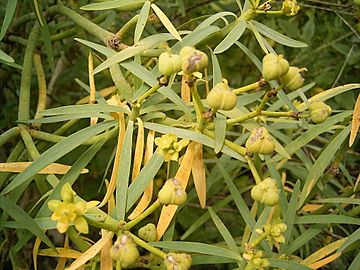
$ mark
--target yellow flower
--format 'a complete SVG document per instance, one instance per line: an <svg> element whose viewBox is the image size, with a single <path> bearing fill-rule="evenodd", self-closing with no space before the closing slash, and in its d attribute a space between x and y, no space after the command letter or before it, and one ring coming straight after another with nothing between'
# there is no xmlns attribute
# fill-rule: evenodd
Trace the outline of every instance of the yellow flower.
<svg viewBox="0 0 360 270"><path fill-rule="evenodd" d="M284 222L283 224L279 218L272 223L273 224L268 224L264 225L264 230L268 235L267 240L271 243L275 242L279 243L283 243L285 242L285 238L283 234L286 231L287 227L287 226Z"/></svg>
<svg viewBox="0 0 360 270"><path fill-rule="evenodd" d="M285 0L283 3L282 8L282 12L287 16L293 16L297 14L300 8L300 6L298 5L296 0Z"/></svg>
<svg viewBox="0 0 360 270"><path fill-rule="evenodd" d="M159 137L155 139L155 143L158 147L158 152L162 155L164 156L165 161L169 161L172 160L177 161L179 156L179 152L189 143L189 140L185 139L183 139L178 142L177 141L178 137L174 134L164 134L166 135L162 135L159 139Z"/></svg>
<svg viewBox="0 0 360 270"><path fill-rule="evenodd" d="M99 202L95 201L85 202L80 202L74 203L73 199L76 194L72 189L69 184L65 184L61 191L61 196L64 201L56 200L49 200L48 205L49 209L54 212L51 216L51 220L57 221L57 230L61 233L65 233L68 229L70 225L74 225L77 230L81 233L88 233L88 225L85 218L83 216L89 209L95 207Z"/></svg>

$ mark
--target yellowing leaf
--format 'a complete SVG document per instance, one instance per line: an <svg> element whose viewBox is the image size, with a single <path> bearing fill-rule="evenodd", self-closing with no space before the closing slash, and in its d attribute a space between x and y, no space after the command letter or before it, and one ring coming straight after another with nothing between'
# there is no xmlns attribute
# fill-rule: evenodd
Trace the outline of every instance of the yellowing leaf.
<svg viewBox="0 0 360 270"><path fill-rule="evenodd" d="M191 142L188 146L179 168L177 172L175 177L179 182L184 189L186 188L189 179L192 166L193 162L196 152L196 148L197 142ZM173 218L178 206L174 205L170 205L166 206L163 206L159 219L157 227L157 231L158 241L162 237L168 227L170 223Z"/></svg>
<svg viewBox="0 0 360 270"><path fill-rule="evenodd" d="M166 29L168 30L170 34L180 41L182 40L180 35L179 34L176 29L171 22L167 17L161 10L161 9L157 7L153 2L151 5L151 6L153 10Z"/></svg>
<svg viewBox="0 0 360 270"><path fill-rule="evenodd" d="M152 179L149 183L149 184L145 190L144 191L143 195L140 200L133 212L129 215L129 219L132 220L142 213L148 206L150 203L152 198L153 190L153 181ZM153 154L154 143L155 131L151 130L150 130L147 137L146 147L145 152L144 161L145 165L151 158Z"/></svg>
<svg viewBox="0 0 360 270"><path fill-rule="evenodd" d="M0 172L11 172L18 173L22 172L33 163L31 162L8 162L6 163L0 163ZM38 174L65 174L70 170L71 166L61 164L57 163L51 163L43 169L38 172ZM83 174L87 173L90 171L88 169L84 169L80 172Z"/></svg>
<svg viewBox="0 0 360 270"><path fill-rule="evenodd" d="M326 257L326 258L309 265L308 266L313 269L318 269L330 263L338 258L342 255L341 251L340 253L336 253L330 256Z"/></svg>
<svg viewBox="0 0 360 270"><path fill-rule="evenodd" d="M97 92L103 97L106 97L112 94L117 89L116 86L109 86L111 87L107 87ZM91 96L87 96L81 99L76 102L76 105L85 104L89 103L90 97Z"/></svg>
<svg viewBox="0 0 360 270"><path fill-rule="evenodd" d="M181 96L182 100L186 103L190 103L191 99L190 88L187 82L189 79L189 75L184 74L182 77L181 88Z"/></svg>
<svg viewBox="0 0 360 270"><path fill-rule="evenodd" d="M102 238L86 251L79 256L66 270L75 270L82 266L88 261L96 256L100 251L108 242L112 238L114 233L109 231L108 232L104 234Z"/></svg>
<svg viewBox="0 0 360 270"><path fill-rule="evenodd" d="M37 237L34 243L32 257L33 255L33 259L34 269L37 270L37 258L39 250L40 245L41 243L41 239Z"/></svg>
<svg viewBox="0 0 360 270"><path fill-rule="evenodd" d="M356 102L355 105L352 119L350 136L349 141L349 146L351 147L355 141L360 125L360 94L359 94Z"/></svg>
<svg viewBox="0 0 360 270"><path fill-rule="evenodd" d="M88 65L89 81L90 91L89 104L94 104L96 101L95 92L96 94L95 83L95 82L93 70L94 70L93 63L93 58L91 52L89 52L88 61ZM95 125L97 122L98 118L96 117L91 117L90 121L90 125Z"/></svg>
<svg viewBox="0 0 360 270"><path fill-rule="evenodd" d="M65 268L66 263L67 259L68 258L60 258L57 265L55 270L64 270ZM64 243L64 248L68 249L69 247L69 237L66 235Z"/></svg>
<svg viewBox="0 0 360 270"><path fill-rule="evenodd" d="M198 143L196 145L196 153L193 162L192 169L192 173L195 187L200 204L201 207L204 208L206 203L206 183L205 168L203 158L203 145Z"/></svg>
<svg viewBox="0 0 360 270"><path fill-rule="evenodd" d="M38 255L43 256L57 257L64 258L70 258L75 259L79 258L82 254L81 252L71 249L67 248L56 248L56 252L54 249L52 249L48 248L50 249L45 249L39 250Z"/></svg>
<svg viewBox="0 0 360 270"><path fill-rule="evenodd" d="M138 126L137 140L136 142L134 158L133 165L132 177L132 181L136 178L140 171L142 161L143 157L144 147L144 126L143 121L139 118L137 118Z"/></svg>
<svg viewBox="0 0 360 270"><path fill-rule="evenodd" d="M303 211L308 212L313 212L319 209L324 205L320 204L306 204L302 209Z"/></svg>

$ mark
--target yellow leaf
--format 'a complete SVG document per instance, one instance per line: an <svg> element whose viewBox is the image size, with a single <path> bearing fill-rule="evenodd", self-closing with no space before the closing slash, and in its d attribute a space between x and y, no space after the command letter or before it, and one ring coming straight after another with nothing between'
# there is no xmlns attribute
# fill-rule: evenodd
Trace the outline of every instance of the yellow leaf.
<svg viewBox="0 0 360 270"><path fill-rule="evenodd" d="M66 258L70 258L75 259L79 258L82 254L81 252L71 249L67 248L56 248L56 252L54 249L48 248L50 249L45 249L39 250L38 255L43 256L55 257Z"/></svg>
<svg viewBox="0 0 360 270"><path fill-rule="evenodd" d="M18 173L22 172L33 163L31 162L8 162L6 163L0 163L0 172L11 172ZM47 166L38 172L36 173L41 174L66 174L71 168L71 166L61 164L57 163L52 163ZM90 171L88 169L84 169L80 172L83 174L87 173Z"/></svg>
<svg viewBox="0 0 360 270"><path fill-rule="evenodd" d="M338 258L343 254L341 253L336 253L328 257L326 257L326 258L309 265L308 266L313 269L317 269L326 265L330 263Z"/></svg>
<svg viewBox="0 0 360 270"><path fill-rule="evenodd" d="M196 147L197 151L195 155L192 167L192 173L195 187L200 204L201 207L204 208L206 203L206 183L205 168L203 158L203 145L198 143L197 142Z"/></svg>
<svg viewBox="0 0 360 270"><path fill-rule="evenodd" d="M57 265L55 270L64 270L65 268L66 263L67 259L68 258L60 258ZM67 235L66 234L64 244L64 248L68 249L69 247L69 239Z"/></svg>
<svg viewBox="0 0 360 270"><path fill-rule="evenodd" d="M114 160L114 164L111 177L109 186L105 195L102 201L98 207L100 207L99 208L103 206L108 202L112 195L115 190L117 178L117 173L121 156L121 151L123 143L123 141L125 133L125 122L124 113L117 113L118 119L117 117L119 127L118 142Z"/></svg>
<svg viewBox="0 0 360 270"><path fill-rule="evenodd" d="M302 261L301 263L305 265L309 265L314 263L324 258L336 250L346 241L347 237L345 237L329 244L318 250L314 253Z"/></svg>
<svg viewBox="0 0 360 270"><path fill-rule="evenodd" d="M148 206L150 203L152 198L153 190L153 181L152 179L149 183L149 184L145 190L144 191L143 195L140 200L133 212L129 215L129 219L132 220L142 213ZM155 131L151 130L150 130L147 137L145 153L144 158L144 163L146 164L151 158L153 154L154 143Z"/></svg>
<svg viewBox="0 0 360 270"><path fill-rule="evenodd" d="M108 232L104 234L102 238L86 251L79 256L66 270L75 270L82 266L88 261L96 256L108 242L112 238L114 233L109 231Z"/></svg>
<svg viewBox="0 0 360 270"><path fill-rule="evenodd" d="M195 154L196 148L197 143L191 142L188 146L178 170L175 177L179 182L184 189L186 188L189 179L192 166ZM174 205L170 205L166 206L163 206L159 219L157 227L157 231L158 241L162 237L168 227L170 223L173 218L178 206Z"/></svg>
<svg viewBox="0 0 360 270"><path fill-rule="evenodd" d="M37 237L34 244L33 249L33 254L32 252L33 259L34 269L37 270L37 258L39 250L40 245L41 243L41 239Z"/></svg>
<svg viewBox="0 0 360 270"><path fill-rule="evenodd" d="M320 204L306 204L302 209L303 211L308 212L313 212L319 209L324 205Z"/></svg>
<svg viewBox="0 0 360 270"><path fill-rule="evenodd" d="M180 41L182 40L180 35L179 34L176 29L171 22L163 12L153 3L152 2L151 6L153 10L166 29L168 30L170 34Z"/></svg>
<svg viewBox="0 0 360 270"><path fill-rule="evenodd" d="M190 103L191 99L190 88L187 82L188 82L189 78L189 75L184 74L182 77L181 88L181 97L184 101L186 103Z"/></svg>
<svg viewBox="0 0 360 270"><path fill-rule="evenodd" d="M95 104L96 100L95 94L96 92L94 75L93 70L94 70L93 63L93 58L91 52L89 52L88 61L88 67L89 79L90 93L89 104ZM94 125L97 123L98 117L91 117L90 121L90 125Z"/></svg>
<svg viewBox="0 0 360 270"><path fill-rule="evenodd" d="M355 141L360 125L360 93L355 104L352 120L350 136L349 141L349 146L351 147Z"/></svg>
<svg viewBox="0 0 360 270"><path fill-rule="evenodd" d="M97 92L103 97L106 97L110 95L117 90L116 86L109 86L111 87L107 87ZM76 102L76 105L82 104L86 104L89 103L90 97L91 96L87 96L81 99Z"/></svg>
<svg viewBox="0 0 360 270"><path fill-rule="evenodd" d="M144 126L143 121L139 118L137 118L138 125L137 142L136 140L135 152L134 157L133 164L132 181L136 178L140 171L142 161L143 157L144 147Z"/></svg>

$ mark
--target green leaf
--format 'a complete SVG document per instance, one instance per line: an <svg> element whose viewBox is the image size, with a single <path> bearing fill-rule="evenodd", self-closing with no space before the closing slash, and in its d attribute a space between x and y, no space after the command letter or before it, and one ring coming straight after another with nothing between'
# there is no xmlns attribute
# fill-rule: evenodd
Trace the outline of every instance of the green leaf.
<svg viewBox="0 0 360 270"><path fill-rule="evenodd" d="M225 116L220 113L216 113L216 117L214 121L215 123L215 145L214 149L215 153L219 153L221 150L224 144L226 133L226 116Z"/></svg>
<svg viewBox="0 0 360 270"><path fill-rule="evenodd" d="M166 97L174 103L183 111L187 118L187 119L191 120L191 111L190 109L180 97L169 87L161 87L161 88L157 90L157 91Z"/></svg>
<svg viewBox="0 0 360 270"><path fill-rule="evenodd" d="M147 0L130 0L132 1L126 0L115 0L111 1L105 1L107 2L89 4L81 7L80 9L85 10L99 10L116 9L119 11L130 11L135 10L141 7L146 1Z"/></svg>
<svg viewBox="0 0 360 270"><path fill-rule="evenodd" d="M360 251L353 260L351 264L348 269L349 270L358 270L358 269L360 262Z"/></svg>
<svg viewBox="0 0 360 270"><path fill-rule="evenodd" d="M153 179L161 167L164 161L164 160L163 156L156 154L154 154L148 162L147 162L138 175L134 180L129 187L127 200L126 207L126 211L129 211L134 204L148 185L151 179Z"/></svg>
<svg viewBox="0 0 360 270"><path fill-rule="evenodd" d="M16 8L18 0L8 0L7 3L5 14L3 21L3 22L0 33L0 41L2 40L13 18ZM14 62L12 61L6 61L9 62ZM1 59L1 55L0 53L0 57ZM1 53L1 49L0 51Z"/></svg>
<svg viewBox="0 0 360 270"><path fill-rule="evenodd" d="M333 159L333 157L349 134L350 132L350 126L345 127L327 146L323 151L317 160L316 160L307 177L302 191L299 199L299 203L298 208L300 209L310 193L313 188L316 184L320 177Z"/></svg>
<svg viewBox="0 0 360 270"><path fill-rule="evenodd" d="M13 58L7 54L2 50L0 48L0 60L1 60L7 63L7 62L9 63L13 63L15 62Z"/></svg>
<svg viewBox="0 0 360 270"><path fill-rule="evenodd" d="M43 26L44 28L44 17L42 13L42 9L39 6L38 0L33 0L35 12L37 18L42 28Z"/></svg>
<svg viewBox="0 0 360 270"><path fill-rule="evenodd" d="M149 243L153 246L165 249L184 251L210 255L233 259L233 260L238 261L242 260L242 258L239 254L224 248L202 243L194 242L169 241L160 241L162 242L157 242Z"/></svg>
<svg viewBox="0 0 360 270"><path fill-rule="evenodd" d="M337 251L338 252L342 252L348 247L354 243L360 240L360 228L358 229L350 235Z"/></svg>
<svg viewBox="0 0 360 270"><path fill-rule="evenodd" d="M26 123L52 123L61 122L73 119L78 119L92 117L96 117L109 120L113 120L113 118L108 115L99 113L76 113L72 114L69 114L57 116L42 118L29 120L27 121L19 121L17 122Z"/></svg>
<svg viewBox="0 0 360 270"><path fill-rule="evenodd" d="M321 203L338 204L351 204L360 205L360 198L327 198L325 199L320 199L312 201L314 203Z"/></svg>
<svg viewBox="0 0 360 270"><path fill-rule="evenodd" d="M52 248L56 248L55 247L48 237L47 237L43 231L25 211L20 207L12 201L8 199L4 196L0 194L0 207L10 216L22 226L22 227L41 239L45 244Z"/></svg>
<svg viewBox="0 0 360 270"><path fill-rule="evenodd" d="M44 115L55 115L72 114L77 113L86 114L86 113L90 114L104 112L104 113L117 112L122 112L128 114L129 114L129 111L124 108L117 106L108 105L90 104L86 104L82 105L74 105L64 106L56 108L46 110L41 113Z"/></svg>
<svg viewBox="0 0 360 270"><path fill-rule="evenodd" d="M254 34L255 37L258 42L258 43L265 54L267 54L269 51L266 45L265 40L261 35L256 27L251 22L247 22L247 24L250 29Z"/></svg>
<svg viewBox="0 0 360 270"><path fill-rule="evenodd" d="M270 265L273 267L277 267L284 268L290 270L311 270L314 269L307 266L294 261L285 260L275 259L269 258Z"/></svg>
<svg viewBox="0 0 360 270"><path fill-rule="evenodd" d="M284 35L259 22L252 20L251 19L251 23L256 27L259 32L260 33L269 38L283 45L290 47L301 48L309 46L305 43L295 40Z"/></svg>
<svg viewBox="0 0 360 270"><path fill-rule="evenodd" d="M285 253L288 255L292 254L297 250L308 243L312 239L322 231L324 227L323 225L315 225L313 226L312 226L304 232L303 232L295 239L290 242L288 246L285 250Z"/></svg>
<svg viewBox="0 0 360 270"><path fill-rule="evenodd" d="M62 140L47 150L26 169L21 173L17 175L1 193L3 195L8 193L13 190L17 187L27 182L30 182L33 176L37 175L37 172L44 168L49 164L54 162L68 153L80 145L88 139L116 125L116 121L107 121L96 125L85 128L73 134Z"/></svg>
<svg viewBox="0 0 360 270"><path fill-rule="evenodd" d="M132 146L133 132L134 122L131 120L129 120L124 137L123 146L121 150L121 158L119 162L119 165L117 173L117 183L115 199L116 201L115 211L116 219L121 220L125 220L126 208L127 199L128 191L128 186L130 174L132 155Z"/></svg>
<svg viewBox="0 0 360 270"><path fill-rule="evenodd" d="M50 33L48 24L47 24L45 20L45 23L43 27L41 29L41 36L44 43L44 46L47 57L51 70L54 71L55 66L54 61L54 53L51 41Z"/></svg>
<svg viewBox="0 0 360 270"><path fill-rule="evenodd" d="M345 224L360 225L360 219L348 216L342 215L337 215L329 214L327 215L312 215L302 216L296 217L295 222L295 224L333 224L331 223L338 224Z"/></svg>
<svg viewBox="0 0 360 270"><path fill-rule="evenodd" d="M139 41L144 29L149 15L151 1L146 1L143 6L140 12L138 20L135 28L134 37L134 43L136 43Z"/></svg>
<svg viewBox="0 0 360 270"><path fill-rule="evenodd" d="M123 67L147 84L147 85L152 86L153 86L159 83L158 82L156 76L151 72L147 69L141 65L138 64L133 61L125 61L127 62L122 62L121 65Z"/></svg>
<svg viewBox="0 0 360 270"><path fill-rule="evenodd" d="M214 50L214 53L217 54L221 53L225 51L231 47L242 35L244 32L246 28L246 21L240 18L239 17L239 21L226 37L220 42Z"/></svg>
<svg viewBox="0 0 360 270"><path fill-rule="evenodd" d="M222 76L221 68L218 60L216 56L213 52L214 51L210 50L211 52L212 61L213 77L213 86L214 86L218 83L222 82L223 77Z"/></svg>
<svg viewBox="0 0 360 270"><path fill-rule="evenodd" d="M235 43L249 58L252 61L259 71L263 70L262 69L262 62L258 59L256 55L244 45L238 41L235 42Z"/></svg>
<svg viewBox="0 0 360 270"><path fill-rule="evenodd" d="M207 28L208 27L213 23L219 19L223 19L226 16L231 16L235 18L237 18L236 14L232 13L233 12L223 11L225 12L220 12L213 15L208 18L199 24L194 30L195 31L201 29Z"/></svg>
<svg viewBox="0 0 360 270"><path fill-rule="evenodd" d="M77 41L83 44L108 57L112 56L116 54L113 50L104 46L87 40L85 40L78 38L73 38Z"/></svg>

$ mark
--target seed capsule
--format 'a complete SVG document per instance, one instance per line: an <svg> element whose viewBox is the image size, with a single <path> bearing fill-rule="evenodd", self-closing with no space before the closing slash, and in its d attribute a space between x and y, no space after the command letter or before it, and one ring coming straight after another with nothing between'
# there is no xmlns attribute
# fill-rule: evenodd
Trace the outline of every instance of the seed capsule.
<svg viewBox="0 0 360 270"><path fill-rule="evenodd" d="M165 76L167 76L176 73L181 70L181 63L180 56L175 54L172 54L168 52L163 52L159 57L159 61L158 65L160 73Z"/></svg>
<svg viewBox="0 0 360 270"><path fill-rule="evenodd" d="M176 205L180 205L186 202L187 196L186 192L184 190L181 186L178 180L174 178L170 178L172 179L167 180L164 185L161 189L158 194L158 198L161 204L167 205L170 204Z"/></svg>
<svg viewBox="0 0 360 270"><path fill-rule="evenodd" d="M273 206L277 204L279 200L279 193L276 180L275 180L271 178L266 178L260 183L254 186L251 191L251 196L253 200L264 204L268 206Z"/></svg>
<svg viewBox="0 0 360 270"><path fill-rule="evenodd" d="M138 234L139 237L144 240L150 242L156 241L157 237L156 226L152 223L150 223L146 225L139 229Z"/></svg>
<svg viewBox="0 0 360 270"><path fill-rule="evenodd" d="M262 72L263 78L267 81L277 79L281 76L285 75L288 71L289 69L289 65L288 60L284 59L282 55L268 54L264 56L263 61L263 68Z"/></svg>
<svg viewBox="0 0 360 270"><path fill-rule="evenodd" d="M216 84L216 86L211 90L207 96L206 100L207 100L209 106L214 110L231 110L236 106L237 100L237 96L233 93L228 85L226 80L223 81L223 82Z"/></svg>
<svg viewBox="0 0 360 270"><path fill-rule="evenodd" d="M307 70L305 69L300 69L296 67L289 67L289 68L288 72L284 75L280 77L280 79L281 83L285 85L290 91L295 90L299 88L303 85L304 81L304 79L302 76L300 72L305 71Z"/></svg>
<svg viewBox="0 0 360 270"><path fill-rule="evenodd" d="M314 123L321 123L325 121L332 112L332 108L324 103L322 102L312 102L309 107L311 119Z"/></svg>
<svg viewBox="0 0 360 270"><path fill-rule="evenodd" d="M136 262L139 257L139 252L136 246L136 244L131 237L125 234L121 234L123 235L119 236L110 250L110 254L113 259L117 261L120 261L122 267L126 268L127 267L132 264Z"/></svg>
<svg viewBox="0 0 360 270"><path fill-rule="evenodd" d="M248 152L255 154L261 154L268 155L273 153L275 149L275 144L271 136L264 126L253 130L250 135L246 142L245 146Z"/></svg>
<svg viewBox="0 0 360 270"><path fill-rule="evenodd" d="M188 46L185 47L180 50L180 57L182 65L182 71L186 74L191 74L198 71L201 71L208 66L208 58L206 54L201 51L195 49L195 48Z"/></svg>

